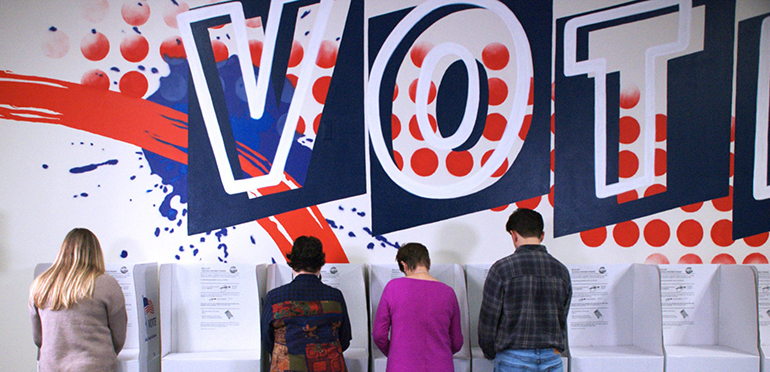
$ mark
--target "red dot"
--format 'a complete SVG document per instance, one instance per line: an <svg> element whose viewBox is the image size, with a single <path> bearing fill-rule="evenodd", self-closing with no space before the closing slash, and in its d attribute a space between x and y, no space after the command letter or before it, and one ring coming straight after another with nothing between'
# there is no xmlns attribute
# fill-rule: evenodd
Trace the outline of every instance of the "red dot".
<svg viewBox="0 0 770 372"><path fill-rule="evenodd" d="M732 210L733 206L733 186L729 186L729 192L728 196L712 200L712 203L716 209L723 212L727 212Z"/></svg>
<svg viewBox="0 0 770 372"><path fill-rule="evenodd" d="M322 117L322 114L318 114L314 119L313 124L313 128L314 134L318 135L318 131L320 127L320 121Z"/></svg>
<svg viewBox="0 0 770 372"><path fill-rule="evenodd" d="M124 2L121 8L121 14L124 21L130 25L135 26L140 26L146 23L150 15L150 8L148 3L143 1L130 0Z"/></svg>
<svg viewBox="0 0 770 372"><path fill-rule="evenodd" d="M712 227L711 232L711 238L713 242L717 245L721 247L727 247L733 244L734 240L732 238L732 221L725 219L717 221Z"/></svg>
<svg viewBox="0 0 770 372"><path fill-rule="evenodd" d="M410 57L413 64L417 67L421 67L425 57L430 51L434 46L429 42L422 41L415 44L410 52Z"/></svg>
<svg viewBox="0 0 770 372"><path fill-rule="evenodd" d="M503 211L507 209L508 205L502 205L504 206L495 207L490 209L490 210L495 212L499 212Z"/></svg>
<svg viewBox="0 0 770 372"><path fill-rule="evenodd" d="M94 69L87 72L82 76L81 81L82 85L104 90L109 90L110 86L110 82L109 78L105 72L98 69Z"/></svg>
<svg viewBox="0 0 770 372"><path fill-rule="evenodd" d="M135 71L130 71L122 76L119 82L119 88L121 92L131 97L138 98L142 98L147 91L148 87L148 81L142 73Z"/></svg>
<svg viewBox="0 0 770 372"><path fill-rule="evenodd" d="M424 177L430 176L435 173L438 167L438 157L433 150L426 148L422 148L415 151L411 159L411 166L416 175Z"/></svg>
<svg viewBox="0 0 770 372"><path fill-rule="evenodd" d="M218 40L212 40L212 47L214 56L217 63L227 60L229 56L229 52L227 46L222 42Z"/></svg>
<svg viewBox="0 0 770 372"><path fill-rule="evenodd" d="M619 153L619 176L622 178L629 178L634 176L638 170L639 165L639 161L636 155L632 151L624 150Z"/></svg>
<svg viewBox="0 0 770 372"><path fill-rule="evenodd" d="M424 139L419 128L419 125L416 118L416 115L413 115L410 120L409 125L409 131L413 138L420 141L424 140ZM436 120L433 116L429 114L428 117L430 125L434 133L437 131L437 124Z"/></svg>
<svg viewBox="0 0 770 372"><path fill-rule="evenodd" d="M766 232L762 233L747 237L744 238L744 242L748 245L752 247L759 247L766 243L770 234L770 233Z"/></svg>
<svg viewBox="0 0 770 372"><path fill-rule="evenodd" d="M646 189L644 193L644 197L647 197L666 192L667 188L666 186L659 184L654 184Z"/></svg>
<svg viewBox="0 0 770 372"><path fill-rule="evenodd" d="M607 237L607 232L606 227L601 227L589 230L580 232L581 239L586 246L591 247L598 247L602 245L605 241Z"/></svg>
<svg viewBox="0 0 770 372"><path fill-rule="evenodd" d="M508 88L506 83L502 80L498 78L488 78L489 94L489 105L497 106L503 103L507 99L508 93Z"/></svg>
<svg viewBox="0 0 770 372"><path fill-rule="evenodd" d="M70 48L70 43L68 35L52 26L48 30L41 46L45 55L51 58L62 58L67 54Z"/></svg>
<svg viewBox="0 0 770 372"><path fill-rule="evenodd" d="M304 120L300 115L297 125L296 132L300 134L304 134L305 132L305 124Z"/></svg>
<svg viewBox="0 0 770 372"><path fill-rule="evenodd" d="M702 240L703 236L703 229L700 223L692 219L683 221L678 227L677 230L677 238L681 244L687 247L694 247L699 244Z"/></svg>
<svg viewBox="0 0 770 372"><path fill-rule="evenodd" d="M528 101L528 105L533 105L534 101L534 78L530 78L530 83Z"/></svg>
<svg viewBox="0 0 770 372"><path fill-rule="evenodd" d="M297 84L298 78L296 75L292 74L287 74L286 77L287 80L291 83L294 88L296 88Z"/></svg>
<svg viewBox="0 0 770 372"><path fill-rule="evenodd" d="M517 202L516 203L517 207L520 208L530 209L533 210L537 208L541 202L542 196L538 196L525 200Z"/></svg>
<svg viewBox="0 0 770 372"><path fill-rule="evenodd" d="M141 35L136 34L125 37L121 42L120 47L120 52L124 59L130 62L140 62L149 54L149 44L145 38Z"/></svg>
<svg viewBox="0 0 770 372"><path fill-rule="evenodd" d="M653 253L646 258L644 263L646 264L659 265L669 264L670 263L668 259L665 255L658 253Z"/></svg>
<svg viewBox="0 0 770 372"><path fill-rule="evenodd" d="M258 40L248 40L251 57L252 65L259 67L260 65L261 57L263 49L263 42Z"/></svg>
<svg viewBox="0 0 770 372"><path fill-rule="evenodd" d="M482 52L482 60L485 66L491 70L500 70L506 67L509 61L510 57L508 49L505 45L495 42L485 46Z"/></svg>
<svg viewBox="0 0 770 372"><path fill-rule="evenodd" d="M483 137L491 141L499 141L502 137L504 133L507 123L507 121L503 115L496 113L492 113L487 116L486 123L483 132Z"/></svg>
<svg viewBox="0 0 770 372"><path fill-rule="evenodd" d="M744 258L743 264L767 264L769 263L768 259L764 254L758 253L751 253Z"/></svg>
<svg viewBox="0 0 770 372"><path fill-rule="evenodd" d="M670 237L670 229L669 225L665 222L659 219L654 219L647 223L644 229L644 236L645 240L650 246L657 247L661 247L667 243Z"/></svg>
<svg viewBox="0 0 770 372"><path fill-rule="evenodd" d="M655 154L654 158L655 166L654 164L655 170L655 176L661 176L667 173L667 152L662 149L655 149Z"/></svg>
<svg viewBox="0 0 770 372"><path fill-rule="evenodd" d="M655 120L656 128L656 141L659 142L665 141L667 137L667 116L660 114L656 114Z"/></svg>
<svg viewBox="0 0 770 372"><path fill-rule="evenodd" d="M640 134L640 126L637 120L632 117L628 116L624 116L619 119L619 142L623 144L631 144L637 140Z"/></svg>
<svg viewBox="0 0 770 372"><path fill-rule="evenodd" d="M686 206L682 206L681 209L686 212L691 213L697 212L702 206L703 204L703 202L699 202L697 203L691 204Z"/></svg>
<svg viewBox="0 0 770 372"><path fill-rule="evenodd" d="M636 200L638 199L638 195L637 191L633 190L631 190L617 195L617 200L618 204L620 204Z"/></svg>
<svg viewBox="0 0 770 372"><path fill-rule="evenodd" d="M327 40L321 42L318 56L316 60L316 65L322 68L329 68L333 67L336 63L337 56L338 52L338 48L336 44Z"/></svg>
<svg viewBox="0 0 770 372"><path fill-rule="evenodd" d="M620 93L620 107L624 109L630 109L636 106L640 99L640 90L636 85L632 84L627 87L622 89Z"/></svg>
<svg viewBox="0 0 770 372"><path fill-rule="evenodd" d="M183 43L181 37L177 36L173 36L164 40L161 44L160 49L160 53L163 58L186 58L186 54Z"/></svg>
<svg viewBox="0 0 770 372"><path fill-rule="evenodd" d="M462 177L468 174L472 171L474 162L472 155L467 151L450 151L446 158L446 166L449 173L457 177Z"/></svg>
<svg viewBox="0 0 770 372"><path fill-rule="evenodd" d="M613 232L613 237L617 244L623 247L630 247L637 243L640 235L639 227L635 222L631 221L626 221L618 224L614 227Z"/></svg>
<svg viewBox="0 0 770 372"><path fill-rule="evenodd" d="M735 264L737 263L734 257L726 253L722 253L717 255L712 259L711 264Z"/></svg>
<svg viewBox="0 0 770 372"><path fill-rule="evenodd" d="M106 57L110 48L109 42L105 35L92 29L92 31L81 40L81 51L84 57L92 61L99 61Z"/></svg>
<svg viewBox="0 0 770 372"><path fill-rule="evenodd" d="M548 195L549 203L553 208L554 204L554 186L553 184L550 188L549 194Z"/></svg>
<svg viewBox="0 0 770 372"><path fill-rule="evenodd" d="M532 114L529 114L524 117L523 121L522 126L519 133L519 137L521 140L525 140L531 125L532 118Z"/></svg>
<svg viewBox="0 0 770 372"><path fill-rule="evenodd" d="M394 161L396 165L399 170L403 170L404 162L403 163L403 158L399 152L397 151L393 151Z"/></svg>
<svg viewBox="0 0 770 372"><path fill-rule="evenodd" d="M550 168L551 172L555 172L555 149L554 149L550 151Z"/></svg>
<svg viewBox="0 0 770 372"><path fill-rule="evenodd" d="M391 137L392 139L396 139L400 133L401 131L401 123L397 116L393 113L391 119Z"/></svg>
<svg viewBox="0 0 770 372"><path fill-rule="evenodd" d="M398 96L399 92L399 89L397 84L396 84L394 89L393 100L394 102Z"/></svg>
<svg viewBox="0 0 770 372"><path fill-rule="evenodd" d="M302 60L304 56L304 50L301 44L295 40L292 45L292 48L290 54L288 65L290 68L298 66Z"/></svg>
<svg viewBox="0 0 770 372"><path fill-rule="evenodd" d="M253 17L245 20L245 25L250 28L258 28L262 27L262 22L261 17Z"/></svg>
<svg viewBox="0 0 770 372"><path fill-rule="evenodd" d="M318 103L324 104L327 97L329 87L331 80L331 76L322 76L317 79L313 85L312 92L313 90L313 96Z"/></svg>
<svg viewBox="0 0 770 372"><path fill-rule="evenodd" d="M499 177L505 174L505 173L508 169L508 161L509 160L505 159L501 166L492 174L492 177ZM494 152L494 150L489 150L482 156L481 165L483 166L489 158Z"/></svg>
<svg viewBox="0 0 770 372"><path fill-rule="evenodd" d="M679 259L677 263L680 264L702 264L703 262L701 258L698 255L690 253L691 254L686 254L684 255Z"/></svg>
<svg viewBox="0 0 770 372"><path fill-rule="evenodd" d="M409 96L412 101L416 103L416 91L418 80L419 79L414 79L416 80L413 80L409 87ZM436 88L435 83L431 82L429 90L428 100L428 104L432 103L434 100L436 96Z"/></svg>

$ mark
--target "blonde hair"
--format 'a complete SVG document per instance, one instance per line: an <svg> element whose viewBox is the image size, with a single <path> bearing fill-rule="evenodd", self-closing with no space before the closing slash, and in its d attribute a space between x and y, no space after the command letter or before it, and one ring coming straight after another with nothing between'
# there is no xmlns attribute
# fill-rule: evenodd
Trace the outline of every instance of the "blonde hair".
<svg viewBox="0 0 770 372"><path fill-rule="evenodd" d="M93 297L95 279L105 272L104 258L98 239L90 230L83 228L75 228L68 233L63 242L54 264L33 281L30 291L30 301L38 308L48 308L55 310L70 308L80 300Z"/></svg>

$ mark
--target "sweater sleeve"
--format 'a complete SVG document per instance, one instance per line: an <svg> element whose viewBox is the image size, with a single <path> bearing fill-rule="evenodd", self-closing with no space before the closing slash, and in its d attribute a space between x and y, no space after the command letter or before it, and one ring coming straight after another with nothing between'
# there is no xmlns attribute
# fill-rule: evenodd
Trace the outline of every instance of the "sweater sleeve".
<svg viewBox="0 0 770 372"><path fill-rule="evenodd" d="M38 348L42 347L42 325L40 317L38 311L37 307L30 301L29 306L29 311L31 319L32 325L33 340L35 344Z"/></svg>
<svg viewBox="0 0 770 372"><path fill-rule="evenodd" d="M261 326L261 336L262 346L266 349L268 353L272 353L274 346L274 331L272 328L273 313L272 310L272 297L269 292L265 300L265 305L262 310L261 321L260 328Z"/></svg>
<svg viewBox="0 0 770 372"><path fill-rule="evenodd" d="M375 318L372 329L372 340L383 353L387 357L389 350L389 334L391 326L392 317L388 300L389 296L388 286L386 285L382 295L377 309Z"/></svg>
<svg viewBox="0 0 770 372"><path fill-rule="evenodd" d="M105 300L106 304L108 320L108 326L111 332L114 350L116 354L120 353L125 343L127 331L127 314L124 295L120 286L114 278L106 274L103 274L104 279L108 282L107 295Z"/></svg>
<svg viewBox="0 0 770 372"><path fill-rule="evenodd" d="M453 290L450 291L452 310L452 317L450 325L451 350L453 354L459 352L463 345L464 340L462 332L461 315L457 298Z"/></svg>
<svg viewBox="0 0 770 372"><path fill-rule="evenodd" d="M493 266L488 273L483 290L483 298L480 311L478 327L478 335L479 345L486 359L494 359L496 355L494 342L495 343L497 328L502 312L502 302L504 295L504 289L497 274Z"/></svg>

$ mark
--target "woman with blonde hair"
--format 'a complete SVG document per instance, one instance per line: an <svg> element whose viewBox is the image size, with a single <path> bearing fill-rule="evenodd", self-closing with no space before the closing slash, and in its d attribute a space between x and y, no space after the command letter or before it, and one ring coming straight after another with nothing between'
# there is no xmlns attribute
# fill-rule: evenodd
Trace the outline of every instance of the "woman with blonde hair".
<svg viewBox="0 0 770 372"><path fill-rule="evenodd" d="M69 232L63 242L55 263L33 281L30 291L29 308L32 321L33 339L39 350L38 370L42 372L51 371L117 371L118 363L117 355L123 347L126 335L127 317L124 295L118 282L106 273L102 251L97 237L89 230L77 227Z"/></svg>

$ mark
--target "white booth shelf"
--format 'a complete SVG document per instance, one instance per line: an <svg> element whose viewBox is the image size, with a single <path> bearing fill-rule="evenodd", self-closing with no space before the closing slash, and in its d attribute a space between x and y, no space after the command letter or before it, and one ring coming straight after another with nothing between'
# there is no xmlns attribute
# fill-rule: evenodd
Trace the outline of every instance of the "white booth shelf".
<svg viewBox="0 0 770 372"><path fill-rule="evenodd" d="M349 348L343 354L348 372L368 372L369 358L369 335L368 314L366 306L366 291L364 269L363 264L326 264L321 270L321 276L322 282L341 291L344 297L351 324L352 338ZM288 283L293 279L293 270L286 264L272 264L267 267L267 291Z"/></svg>
<svg viewBox="0 0 770 372"><path fill-rule="evenodd" d="M183 371L187 372L260 370L262 353L260 337L260 300L258 288L257 264L218 263L205 264L193 263L189 264L163 264L160 269L161 347L161 365L164 372Z"/></svg>
<svg viewBox="0 0 770 372"><path fill-rule="evenodd" d="M116 279L121 287L125 297L127 316L127 328L125 344L118 356L118 372L160 372L159 310L157 307L159 303L158 290L158 263L123 264L119 263L106 263L105 268L106 273ZM42 263L35 266L35 276L40 275L52 265L48 263Z"/></svg>
<svg viewBox="0 0 770 372"><path fill-rule="evenodd" d="M471 372L471 357L469 337L469 319L467 294L464 269L458 264L432 264L430 274L438 280L453 288L457 297L461 315L462 332L464 340L462 349L453 355L454 368L455 372ZM390 280L404 275L398 268L398 264L376 264L369 267L370 298L370 312L373 320L385 286ZM387 364L387 358L375 344L370 345L372 357L372 372L385 372Z"/></svg>
<svg viewBox="0 0 770 372"><path fill-rule="evenodd" d="M756 278L752 267L738 265L680 265L660 265L664 345L666 352L666 372L688 371L760 371Z"/></svg>
<svg viewBox="0 0 770 372"><path fill-rule="evenodd" d="M663 372L665 362L663 344L659 269L655 266L638 264L595 264L593 265L568 265L572 281L573 293L568 321L568 330L570 361L570 371L576 372L587 371L607 371L616 370L646 372Z"/></svg>

